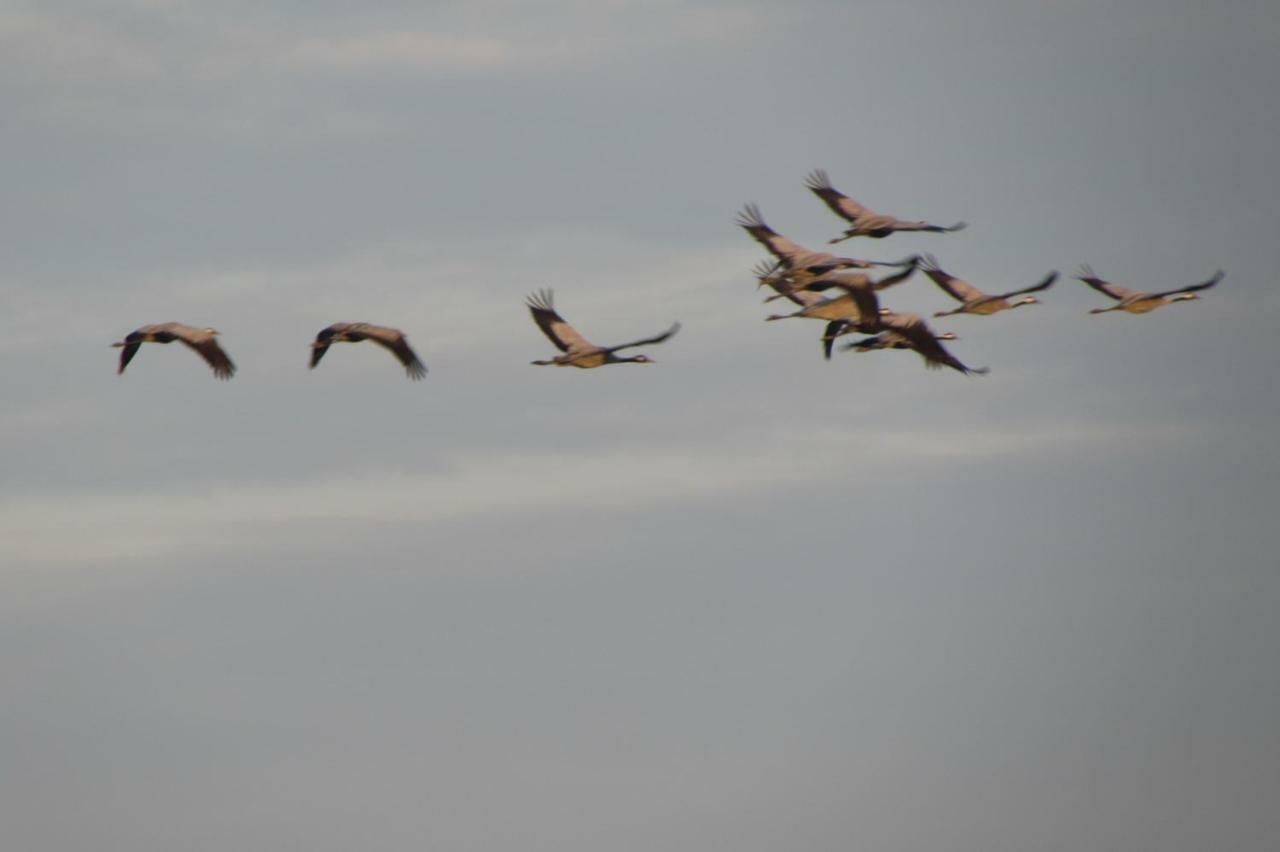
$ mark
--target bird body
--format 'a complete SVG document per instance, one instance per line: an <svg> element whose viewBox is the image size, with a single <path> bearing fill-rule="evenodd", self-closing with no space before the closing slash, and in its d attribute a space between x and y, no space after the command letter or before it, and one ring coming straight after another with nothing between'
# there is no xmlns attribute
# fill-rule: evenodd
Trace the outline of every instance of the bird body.
<svg viewBox="0 0 1280 852"><path fill-rule="evenodd" d="M644 354L628 357L621 357L616 354L620 350L645 345L661 343L675 334L680 328L680 323L674 323L667 331L655 336L612 347L601 347L589 342L562 318L554 308L552 291L548 289L529 296L526 303L530 310L532 318L548 339L565 354L546 360L534 360L532 364L542 366L569 366L585 369L589 369L616 363L654 363L653 359Z"/></svg>
<svg viewBox="0 0 1280 852"><path fill-rule="evenodd" d="M225 380L233 377L236 367L216 341L217 330L210 328L198 328L175 322L168 322L143 326L128 334L123 341L115 342L110 346L122 348L117 372L122 375L143 342L166 344L178 340L194 350L210 365L216 378Z"/></svg>
<svg viewBox="0 0 1280 852"><path fill-rule="evenodd" d="M758 208L753 204L747 204L738 216L737 223L770 252L787 271L802 271L818 274L841 268L868 268L892 264L841 257L825 252L816 251L805 247L777 233L765 223Z"/></svg>
<svg viewBox="0 0 1280 852"><path fill-rule="evenodd" d="M903 313L882 312L879 321L883 331L878 336L882 345L868 346L860 351L869 351L873 348L908 348L917 352L925 361L926 368L937 369L946 366L965 374L986 374L990 368L970 368L956 358L943 347L940 340L954 338L936 334L919 315ZM844 348L859 348L868 341L856 341Z"/></svg>
<svg viewBox="0 0 1280 852"><path fill-rule="evenodd" d="M372 341L382 346L392 353L405 368L408 376L414 380L420 380L427 374L427 368L409 346L405 335L400 330L361 322L349 323L335 323L321 330L311 345L310 368L315 369L332 343Z"/></svg>
<svg viewBox="0 0 1280 852"><path fill-rule="evenodd" d="M926 255L922 267L927 275L945 292L962 303L959 307L953 310L936 312L934 316L939 317L965 313L981 315L988 315L1028 304L1038 304L1039 300L1032 295L1012 302L1008 301L1010 297L1047 289L1057 280L1058 272L1052 271L1038 283L1029 287L994 295L985 293L966 281L951 275L941 269L932 255Z"/></svg>
<svg viewBox="0 0 1280 852"><path fill-rule="evenodd" d="M1090 309L1091 314L1120 311L1136 314L1146 313L1175 302L1193 300L1200 298L1195 292L1215 286L1225 275L1220 269L1209 279L1198 284L1171 290L1156 292L1146 292L1129 289L1098 278L1088 265L1082 267L1081 275L1077 278L1091 287L1117 301L1113 307Z"/></svg>
<svg viewBox="0 0 1280 852"><path fill-rule="evenodd" d="M896 332L885 330L873 336L867 337L841 345L842 350L853 350L859 352L866 352L887 349L912 349L909 339ZM949 331L939 334L934 334L935 340L958 340L957 336Z"/></svg>
<svg viewBox="0 0 1280 852"><path fill-rule="evenodd" d="M966 227L966 223L958 222L950 226L940 226L928 222L902 220L890 215L877 213L835 189L824 170L818 169L806 177L806 186L813 192L837 215L851 223L852 227L845 230L842 236L828 240L831 245L852 237L861 236L880 239L896 232L907 231L943 233L957 231Z"/></svg>

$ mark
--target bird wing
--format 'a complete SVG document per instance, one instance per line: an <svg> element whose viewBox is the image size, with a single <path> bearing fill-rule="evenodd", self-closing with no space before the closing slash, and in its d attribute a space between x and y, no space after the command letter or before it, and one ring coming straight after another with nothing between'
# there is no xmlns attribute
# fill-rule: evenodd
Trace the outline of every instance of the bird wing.
<svg viewBox="0 0 1280 852"><path fill-rule="evenodd" d="M1201 283L1181 288L1152 294L1154 296L1167 296L1207 289L1214 286L1223 278L1225 273L1219 269L1211 278Z"/></svg>
<svg viewBox="0 0 1280 852"><path fill-rule="evenodd" d="M121 351L118 369L118 374L123 374L127 365L133 358L139 349L141 344L140 341L130 342L127 337Z"/></svg>
<svg viewBox="0 0 1280 852"><path fill-rule="evenodd" d="M174 324L168 330L179 340L197 352L211 367L216 378L225 380L233 377L236 367L220 346L211 332L180 325Z"/></svg>
<svg viewBox="0 0 1280 852"><path fill-rule="evenodd" d="M736 223L743 228L772 254L789 266L794 265L797 258L816 253L777 233L765 223L756 204L747 204L739 214Z"/></svg>
<svg viewBox="0 0 1280 852"><path fill-rule="evenodd" d="M1076 277L1092 288L1116 300L1120 300L1143 295L1142 291L1135 290L1117 285L1097 277L1090 266L1086 265L1081 267L1081 274Z"/></svg>
<svg viewBox="0 0 1280 852"><path fill-rule="evenodd" d="M607 348L609 352L615 352L623 349L652 344L660 343L666 340L675 334L681 327L680 322L675 322L669 329L659 335Z"/></svg>
<svg viewBox="0 0 1280 852"><path fill-rule="evenodd" d="M404 333L397 329L365 324L361 326L361 331L369 339L389 350L404 366L410 378L418 380L424 377L427 372L427 368L409 346Z"/></svg>
<svg viewBox="0 0 1280 852"><path fill-rule="evenodd" d="M906 344L924 358L927 366L932 369L948 366L965 374L974 373L982 374L987 372L988 368L969 368L948 352L937 339L935 333L920 317L913 314L889 314L880 316L881 324L885 326L892 332L901 336Z"/></svg>
<svg viewBox="0 0 1280 852"><path fill-rule="evenodd" d="M825 171L817 168L806 177L806 186L827 204L830 209L837 215L853 224L857 224L857 220L861 217L872 214L871 210L835 189L831 183Z"/></svg>
<svg viewBox="0 0 1280 852"><path fill-rule="evenodd" d="M1045 278L1035 285L1001 294L996 298L1006 298L1017 295L1044 290L1051 286L1056 280L1059 273L1055 270L1050 272Z"/></svg>
<svg viewBox="0 0 1280 852"><path fill-rule="evenodd" d="M910 232L914 231L936 233L948 233L963 230L968 226L966 222L960 221L948 226L937 225L926 221L904 221L895 217L890 226L894 231Z"/></svg>
<svg viewBox="0 0 1280 852"><path fill-rule="evenodd" d="M823 352L825 360L830 360L833 346L835 338L838 337L848 324L846 320L832 320L827 325L824 330L821 340L823 348Z"/></svg>
<svg viewBox="0 0 1280 852"><path fill-rule="evenodd" d="M338 323L327 327L318 332L311 348L310 363L310 368L314 369L318 364L328 350L331 344L331 339L339 328Z"/></svg>
<svg viewBox="0 0 1280 852"><path fill-rule="evenodd" d="M942 289L954 298L962 302L969 302L984 298L987 294L965 281L947 273L938 266L936 259L932 254L923 255L921 267L930 278Z"/></svg>
<svg viewBox="0 0 1280 852"><path fill-rule="evenodd" d="M526 303L536 324L554 345L563 352L589 350L597 348L584 338L557 313L553 305L553 293L549 288L528 296Z"/></svg>
<svg viewBox="0 0 1280 852"><path fill-rule="evenodd" d="M870 287L839 281L835 281L834 286L850 297L857 309L859 324L874 325L879 315L879 305L875 290Z"/></svg>

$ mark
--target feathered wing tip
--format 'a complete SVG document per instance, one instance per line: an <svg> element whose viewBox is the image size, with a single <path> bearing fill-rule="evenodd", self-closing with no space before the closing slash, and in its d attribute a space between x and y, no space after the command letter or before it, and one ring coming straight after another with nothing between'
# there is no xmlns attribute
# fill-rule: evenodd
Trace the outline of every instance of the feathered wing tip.
<svg viewBox="0 0 1280 852"><path fill-rule="evenodd" d="M753 203L747 203L739 213L735 221L740 227L749 228L755 228L768 227L764 221L757 205Z"/></svg>
<svg viewBox="0 0 1280 852"><path fill-rule="evenodd" d="M407 374L411 379L416 381L422 379L427 375L428 369L415 355L405 366Z"/></svg>
<svg viewBox="0 0 1280 852"><path fill-rule="evenodd" d="M553 290L549 288L543 288L528 296L526 300L526 305L530 308L534 310L548 311L554 313L555 309L553 303Z"/></svg>
<svg viewBox="0 0 1280 852"><path fill-rule="evenodd" d="M1098 277L1092 268L1089 264L1082 264L1077 271L1076 280L1081 280L1083 281L1092 278L1096 279Z"/></svg>
<svg viewBox="0 0 1280 852"><path fill-rule="evenodd" d="M780 271L781 267L780 263L776 261L766 259L758 262L752 269L752 273L758 280L769 279L773 279L776 273Z"/></svg>
<svg viewBox="0 0 1280 852"><path fill-rule="evenodd" d="M950 226L943 227L941 230L945 232L955 232L963 230L968 227L968 223L964 221L959 221Z"/></svg>
<svg viewBox="0 0 1280 852"><path fill-rule="evenodd" d="M140 343L126 340L117 343L113 343L112 347L122 347L118 364L117 375L122 375L125 371L126 367L135 355L140 347Z"/></svg>
<svg viewBox="0 0 1280 852"><path fill-rule="evenodd" d="M930 253L921 255L917 255L919 268L927 272L940 272L941 268L935 256Z"/></svg>
<svg viewBox="0 0 1280 852"><path fill-rule="evenodd" d="M834 188L825 170L821 169L814 169L806 178L805 183L806 187L813 191L828 190L833 190Z"/></svg>

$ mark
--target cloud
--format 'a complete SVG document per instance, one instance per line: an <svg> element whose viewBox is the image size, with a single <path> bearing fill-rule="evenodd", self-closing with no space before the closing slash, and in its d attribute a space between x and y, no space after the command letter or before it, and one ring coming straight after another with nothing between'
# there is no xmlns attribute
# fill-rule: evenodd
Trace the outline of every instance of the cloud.
<svg viewBox="0 0 1280 852"><path fill-rule="evenodd" d="M729 498L812 483L885 476L916 476L949 465L982 463L992 458L1043 457L1123 445L1135 431L1078 423L1002 431L843 429L758 429L699 445L615 448L584 452L458 453L442 470L416 473L392 471L341 473L306 481L212 486L201 490L55 495L14 495L0 501L0 563L12 566L68 565L162 558L192 551L217 552L234 550L244 538L302 523L346 530L440 523L475 517L547 512L583 515L716 497ZM1172 427L1156 439L1177 440L1181 433ZM1151 430L1141 429L1142 441L1153 441Z"/></svg>
<svg viewBox="0 0 1280 852"><path fill-rule="evenodd" d="M342 72L362 72L388 70L404 70L426 72L449 71L471 72L504 69L516 64L518 56L511 43L504 38L486 35L446 34L423 31L384 31L350 36L308 37L285 46L279 56L280 63L288 68L307 71L321 69Z"/></svg>

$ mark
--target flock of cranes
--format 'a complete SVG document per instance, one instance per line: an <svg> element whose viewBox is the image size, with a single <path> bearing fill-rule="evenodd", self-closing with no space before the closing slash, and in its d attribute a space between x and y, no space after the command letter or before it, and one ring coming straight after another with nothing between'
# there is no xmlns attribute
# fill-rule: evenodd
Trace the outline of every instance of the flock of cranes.
<svg viewBox="0 0 1280 852"><path fill-rule="evenodd" d="M856 332L865 336L840 348L862 352L884 349L910 349L922 356L928 368L950 367L964 374L984 374L989 368L970 368L946 350L941 341L958 339L953 333L936 333L919 315L896 312L881 306L879 293L904 282L921 269L945 293L960 303L956 309L935 312L934 318L963 314L988 315L1039 302L1032 294L1049 289L1059 277L1053 270L1036 284L992 295L943 270L933 255L913 255L900 261L871 261L839 256L800 245L768 227L756 205L748 203L739 214L736 222L772 255L772 260L757 264L753 271L759 283L776 291L766 301L785 297L800 308L792 313L769 315L766 321L797 317L827 320L822 339L824 357L830 359L835 338ZM827 241L831 245L856 236L883 238L898 232L951 233L967 227L964 221L944 226L877 213L834 188L826 172L819 169L807 175L805 185L849 225L840 236ZM1172 290L1150 293L1131 290L1097 278L1087 265L1077 278L1117 302L1113 307L1090 310L1092 314L1119 310L1141 314L1173 302L1199 298L1195 292L1216 285L1224 275L1221 271L1205 282ZM846 270L896 266L898 271L876 279L865 273Z"/></svg>
<svg viewBox="0 0 1280 852"><path fill-rule="evenodd" d="M1059 277L1054 270L1034 285L992 295L944 271L932 254L914 255L899 261L872 261L839 256L800 245L768 227L756 205L748 203L735 221L773 256L753 269L759 283L776 291L765 300L787 299L799 307L798 311L767 316L766 321L794 318L822 319L827 323L821 339L824 356L830 359L836 338L855 333L863 336L839 348L861 352L889 349L909 349L917 352L931 369L946 366L965 374L985 374L989 368L970 368L947 351L941 342L958 339L953 333L936 333L920 316L881 308L878 293L909 280L920 269L944 292L961 304L952 310L935 312L934 318L963 314L987 315L1039 302L1031 293L1047 290ZM648 355L618 356L618 351L665 342L681 328L678 322L660 334L612 347L592 344L564 320L554 307L551 289L531 294L525 302L536 325L562 354L530 363L541 366L569 366L586 369L619 363L654 363ZM899 232L950 233L966 228L964 221L944 226L877 213L835 189L824 170L808 174L805 185L849 225L830 245L858 236L881 239ZM121 348L118 371L121 375L142 344L180 341L202 356L218 379L231 379L237 368L217 341L217 330L171 322L142 326L111 346ZM371 341L387 349L401 363L410 379L421 380L428 371L399 329L359 322L333 324L321 330L311 345L310 366L313 370L333 343ZM1090 314L1118 311L1146 313L1173 302L1198 299L1197 292L1215 286L1225 274L1220 270L1204 282L1166 291L1142 293L1098 278L1087 264L1076 278L1116 302L1112 307L1091 309ZM871 270L878 267L898 270L878 278L855 270Z"/></svg>

